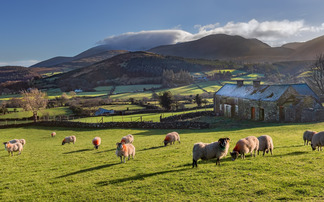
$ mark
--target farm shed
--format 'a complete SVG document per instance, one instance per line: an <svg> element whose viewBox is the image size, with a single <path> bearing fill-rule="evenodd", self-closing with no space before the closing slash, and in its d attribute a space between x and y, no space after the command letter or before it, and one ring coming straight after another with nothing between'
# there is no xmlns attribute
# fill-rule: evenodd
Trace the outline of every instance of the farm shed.
<svg viewBox="0 0 324 202"><path fill-rule="evenodd" d="M243 80L239 80L236 84L225 84L214 96L214 111L216 115L222 115L228 117L268 122L299 122L320 121L324 120L324 110L322 105L319 100L319 98L307 84L294 84L272 85L261 85L259 81L253 81L253 85L245 85Z"/></svg>
<svg viewBox="0 0 324 202"><path fill-rule="evenodd" d="M108 110L103 108L99 108L95 113L94 115L97 116L108 114L114 114L114 110Z"/></svg>

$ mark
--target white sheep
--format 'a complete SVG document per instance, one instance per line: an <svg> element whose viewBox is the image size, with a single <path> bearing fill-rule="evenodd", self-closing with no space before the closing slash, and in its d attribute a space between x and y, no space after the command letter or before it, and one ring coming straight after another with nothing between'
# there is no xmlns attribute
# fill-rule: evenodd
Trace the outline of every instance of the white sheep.
<svg viewBox="0 0 324 202"><path fill-rule="evenodd" d="M273 141L271 137L267 135L263 135L259 137L258 136L259 143L258 154L259 156L259 151L263 151L263 157L265 154L266 151L268 154L269 150L272 156L273 152L272 154L273 148Z"/></svg>
<svg viewBox="0 0 324 202"><path fill-rule="evenodd" d="M55 137L56 136L56 132L52 132L51 135L51 137Z"/></svg>
<svg viewBox="0 0 324 202"><path fill-rule="evenodd" d="M19 142L24 146L26 144L26 140L24 139L19 139Z"/></svg>
<svg viewBox="0 0 324 202"><path fill-rule="evenodd" d="M76 137L74 136L68 136L64 138L62 142L62 145L66 144L64 143L69 143L69 145L72 141L74 145L75 141L76 143Z"/></svg>
<svg viewBox="0 0 324 202"><path fill-rule="evenodd" d="M179 141L177 142L181 143L180 141L180 137L178 133L176 132L170 132L172 133L168 133L165 138L163 142L166 147L169 142L170 144L170 145L175 143L175 141Z"/></svg>
<svg viewBox="0 0 324 202"><path fill-rule="evenodd" d="M133 135L129 134L126 136L122 137L121 142L122 142L126 143L124 144L133 143L134 139Z"/></svg>
<svg viewBox="0 0 324 202"><path fill-rule="evenodd" d="M311 142L311 146L313 150L316 150L316 147L318 147L318 151L320 151L321 150L322 152L322 146L324 146L324 131L321 132L319 132L313 135Z"/></svg>
<svg viewBox="0 0 324 202"><path fill-rule="evenodd" d="M251 156L253 156L253 150L254 152L254 157L256 156L256 152L259 148L259 140L254 136L248 136L248 137L241 139L236 143L236 145L231 153L230 152L233 162L241 153L241 158L244 159L245 159L245 153L251 153Z"/></svg>
<svg viewBox="0 0 324 202"><path fill-rule="evenodd" d="M7 142L10 142L8 143L14 144L19 142L23 145L27 144L26 143L25 139L13 139ZM4 143L6 143L5 141Z"/></svg>
<svg viewBox="0 0 324 202"><path fill-rule="evenodd" d="M17 155L20 155L22 150L23 150L23 146L20 142L12 143L8 142L4 142L5 148L8 152L8 153L10 157L10 152L13 157L13 152L15 152L19 151L19 154Z"/></svg>
<svg viewBox="0 0 324 202"><path fill-rule="evenodd" d="M130 144L126 144L123 142L119 142L121 143L116 143L117 147L116 149L116 153L117 157L120 157L121 163L123 162L122 159L123 156L124 158L124 163L126 163L126 158L127 156L129 161L131 155L134 160L135 153L135 149L134 145Z"/></svg>
<svg viewBox="0 0 324 202"><path fill-rule="evenodd" d="M203 143L201 142L194 144L193 151L193 161L192 165L193 169L196 165L197 168L197 162L199 159L206 160L210 159L217 158L216 162L216 166L218 163L220 166L220 159L226 156L228 152L230 139L228 138L221 138L217 141L219 142L207 143Z"/></svg>
<svg viewBox="0 0 324 202"><path fill-rule="evenodd" d="M92 144L93 144L95 149L98 149L101 143L101 138L100 137L96 137L92 140Z"/></svg>
<svg viewBox="0 0 324 202"><path fill-rule="evenodd" d="M307 130L306 130L303 135L304 145L308 145L309 142L311 142L313 135L317 133L318 132Z"/></svg>

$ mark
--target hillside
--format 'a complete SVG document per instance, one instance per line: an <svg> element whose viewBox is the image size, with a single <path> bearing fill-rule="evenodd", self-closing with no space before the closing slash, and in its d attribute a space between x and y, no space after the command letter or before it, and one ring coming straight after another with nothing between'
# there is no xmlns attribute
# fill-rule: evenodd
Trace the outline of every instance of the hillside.
<svg viewBox="0 0 324 202"><path fill-rule="evenodd" d="M324 52L324 36L322 36L317 38L301 43L300 42L295 50L289 57L290 60L314 60L318 54L319 54Z"/></svg>
<svg viewBox="0 0 324 202"><path fill-rule="evenodd" d="M26 67L16 66L4 66L0 67L0 83L3 83L9 81L25 81L30 80L36 77L40 77L40 75L34 72L30 69Z"/></svg>
<svg viewBox="0 0 324 202"><path fill-rule="evenodd" d="M123 84L130 84L161 83L161 77L164 69L168 69L178 73L180 70L193 71L202 71L203 66L196 64L189 63L182 59L168 56L162 56L157 54L146 52L131 52L129 53L121 54L86 67L74 70L51 78L52 82L56 83L60 87L72 89L79 88L92 87L100 85Z"/></svg>
<svg viewBox="0 0 324 202"><path fill-rule="evenodd" d="M281 47L277 48L273 48L266 44L256 39L246 39L240 36L233 36L222 34L215 34L193 41L171 45L161 46L148 50L154 53L165 55L169 55L182 57L189 58L216 59L227 60L237 60L254 62L275 61L279 61L284 59L284 56L291 54L293 50L289 48Z"/></svg>

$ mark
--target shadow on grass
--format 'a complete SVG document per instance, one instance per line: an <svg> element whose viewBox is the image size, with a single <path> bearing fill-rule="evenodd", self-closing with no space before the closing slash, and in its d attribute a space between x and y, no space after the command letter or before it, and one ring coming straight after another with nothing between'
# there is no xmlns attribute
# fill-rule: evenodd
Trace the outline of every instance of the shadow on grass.
<svg viewBox="0 0 324 202"><path fill-rule="evenodd" d="M91 151L94 149L82 149L78 150L69 152L62 153L65 154L78 153L82 152Z"/></svg>
<svg viewBox="0 0 324 202"><path fill-rule="evenodd" d="M125 182L129 181L140 180L144 180L145 178L155 176L169 173L178 172L190 169L192 168L181 168L183 169L179 169L163 171L153 173L143 174L139 174L135 176L131 177L123 178L107 181L100 181L96 183L99 186L106 186L110 184L116 184Z"/></svg>
<svg viewBox="0 0 324 202"><path fill-rule="evenodd" d="M140 151L144 151L157 149L165 147L162 145L161 146L157 146L148 148L145 148L141 150L137 150Z"/></svg>
<svg viewBox="0 0 324 202"><path fill-rule="evenodd" d="M116 151L115 147L114 149L105 150L101 151L98 151L97 154L102 153L114 151ZM100 148L99 147L99 149L100 149Z"/></svg>
<svg viewBox="0 0 324 202"><path fill-rule="evenodd" d="M280 155L273 155L273 157L279 157L288 156L292 156L303 155L309 153L308 151L294 151L296 152L292 152Z"/></svg>
<svg viewBox="0 0 324 202"><path fill-rule="evenodd" d="M108 164L94 167L85 169L70 173L60 176L56 177L57 178L62 178L78 174L91 171L97 170L110 167L116 165L121 164L119 163L115 163L111 164Z"/></svg>

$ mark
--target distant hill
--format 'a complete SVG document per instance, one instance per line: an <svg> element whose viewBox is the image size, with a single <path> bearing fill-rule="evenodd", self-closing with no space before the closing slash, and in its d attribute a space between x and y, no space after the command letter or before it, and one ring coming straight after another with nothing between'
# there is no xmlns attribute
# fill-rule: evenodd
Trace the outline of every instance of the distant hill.
<svg viewBox="0 0 324 202"><path fill-rule="evenodd" d="M168 69L178 73L180 70L195 71L201 71L203 66L186 62L185 59L167 56L163 56L156 54L142 51L140 52L132 52L118 55L86 67L78 69L59 75L58 75L51 79L61 87L65 87L69 86L71 89L92 87L102 85L120 84L161 83L161 77L164 69Z"/></svg>
<svg viewBox="0 0 324 202"><path fill-rule="evenodd" d="M277 61L284 60L286 56L291 54L293 51L292 49L283 47L273 48L266 44L256 39L246 39L240 36L233 36L222 34L217 34L213 35L210 35L197 40L188 42L171 45L161 46L148 50L154 53L165 55L180 56L178 57L192 58L229 60L237 60L253 62Z"/></svg>
<svg viewBox="0 0 324 202"><path fill-rule="evenodd" d="M30 80L36 77L36 78L40 78L40 76L39 74L34 72L30 69L26 67L16 66L4 66L0 67L0 83L3 83L9 81L25 81Z"/></svg>
<svg viewBox="0 0 324 202"><path fill-rule="evenodd" d="M290 55L289 54L289 59L292 60L315 60L316 56L321 53L324 53L324 36L322 36L317 38L301 43L300 42L294 52Z"/></svg>

